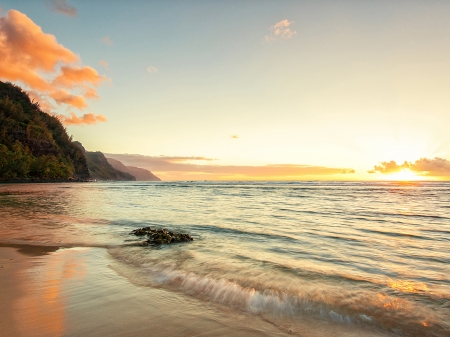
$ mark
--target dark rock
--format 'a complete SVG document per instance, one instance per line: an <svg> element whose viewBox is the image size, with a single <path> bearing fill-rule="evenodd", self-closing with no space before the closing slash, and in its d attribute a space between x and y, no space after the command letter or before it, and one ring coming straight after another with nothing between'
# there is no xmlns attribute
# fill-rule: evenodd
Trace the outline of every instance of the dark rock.
<svg viewBox="0 0 450 337"><path fill-rule="evenodd" d="M147 240L142 242L141 245L145 245L143 243L155 245L168 244L182 242L186 242L193 241L193 238L189 234L177 233L172 232L165 229L152 229L149 227L144 227L133 230L130 234L133 234L137 236L142 236L147 235Z"/></svg>

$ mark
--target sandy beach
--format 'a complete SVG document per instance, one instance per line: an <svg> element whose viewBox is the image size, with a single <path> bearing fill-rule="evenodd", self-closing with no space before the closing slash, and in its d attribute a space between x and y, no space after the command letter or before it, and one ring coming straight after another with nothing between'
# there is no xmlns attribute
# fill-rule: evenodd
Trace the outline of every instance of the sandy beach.
<svg viewBox="0 0 450 337"><path fill-rule="evenodd" d="M0 190L0 286L0 336L277 336L292 335L306 337L342 336L448 336L447 233L448 225L439 206L439 202L425 204L414 216L404 215L395 207L408 195L412 207L432 191L438 200L447 197L448 187L438 184L401 188L402 193L392 194L391 189L399 186L371 185L312 185L307 183L282 185L252 184L149 184L106 183L92 184L4 185ZM176 233L189 233L194 241L171 244L142 246L143 237L132 234L134 229L145 227L167 228ZM390 198L392 207L386 212L384 198ZM360 195L358 199L348 197L349 189ZM336 198L343 200L338 209L334 209ZM425 283L421 277L426 271L430 280ZM425 247L422 242L432 242L433 246ZM319 206L321 213L310 213ZM434 223L422 220L427 215ZM380 220L387 225L380 229ZM402 234L407 225L411 229Z"/></svg>
<svg viewBox="0 0 450 337"><path fill-rule="evenodd" d="M105 260L110 259L105 248L63 248L44 246L33 246L10 244L0 244L0 286L1 290L0 305L0 323L1 327L0 336L195 336L332 336L336 326L324 324L319 328L314 321L306 321L299 325L294 326L288 323L284 325L274 324L260 316L237 311L212 303L206 303L181 293L141 286L132 283L117 272ZM356 336L364 330L352 331L340 326L337 333L342 336ZM366 330L366 336L377 336L380 334Z"/></svg>
<svg viewBox="0 0 450 337"><path fill-rule="evenodd" d="M127 281L101 261L108 257L105 249L93 248L81 248L59 249L52 247L12 245L1 245L0 250L0 286L1 290L0 311L1 336L153 336L281 336L288 335L278 328L260 319L250 318L244 314L237 314L212 306L197 301L182 294L168 292L164 290L136 286Z"/></svg>

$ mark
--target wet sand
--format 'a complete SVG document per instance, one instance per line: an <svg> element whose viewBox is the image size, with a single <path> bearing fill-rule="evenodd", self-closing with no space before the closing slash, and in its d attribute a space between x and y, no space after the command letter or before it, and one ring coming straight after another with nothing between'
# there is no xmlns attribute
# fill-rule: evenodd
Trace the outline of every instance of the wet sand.
<svg viewBox="0 0 450 337"><path fill-rule="evenodd" d="M256 317L250 317L244 314L202 303L185 295L146 287L140 287L132 284L108 267L106 250L98 248L74 248L57 250L53 247L43 247L4 245L0 247L0 313L1 336L175 336L283 336L288 335L279 328Z"/></svg>
<svg viewBox="0 0 450 337"><path fill-rule="evenodd" d="M0 244L0 330L0 336L199 336L348 336L375 336L386 335L373 331L330 325L324 322L305 321L300 324L282 323L272 323L261 316L238 311L213 303L205 302L181 293L143 286L131 282L116 271L117 264L104 248L66 248L4 244Z"/></svg>

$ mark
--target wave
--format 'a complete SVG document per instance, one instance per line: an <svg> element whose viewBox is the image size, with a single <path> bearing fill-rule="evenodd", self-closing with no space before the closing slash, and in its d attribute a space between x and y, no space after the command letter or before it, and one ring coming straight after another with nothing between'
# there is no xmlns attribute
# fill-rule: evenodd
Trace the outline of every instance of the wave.
<svg viewBox="0 0 450 337"><path fill-rule="evenodd" d="M322 282L315 277L308 281L304 279L293 287L286 286L289 282L285 283L275 281L282 278L267 267L265 279L261 277L252 279L233 271L234 277L220 272L227 270L228 266L209 266L205 269L188 266L186 261L195 260L194 256L186 252L174 252L175 260L169 260L163 253L153 258L148 256L154 254L141 254L136 250L124 252L118 249L111 249L110 253L120 261L135 265L141 277L145 278L145 285L179 291L206 301L216 302L234 309L255 314L267 315L273 318L301 319L303 317L314 317L344 324L368 325L396 333L400 332L412 336L446 336L450 326L439 323L447 321L429 308L413 300L391 295L367 281L360 286L345 286L342 281ZM197 266L204 265L204 261Z"/></svg>

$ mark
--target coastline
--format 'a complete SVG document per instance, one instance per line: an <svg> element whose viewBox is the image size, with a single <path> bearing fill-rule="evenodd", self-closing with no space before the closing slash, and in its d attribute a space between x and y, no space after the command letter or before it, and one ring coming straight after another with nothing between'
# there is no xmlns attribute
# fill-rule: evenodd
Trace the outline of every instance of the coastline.
<svg viewBox="0 0 450 337"><path fill-rule="evenodd" d="M94 182L94 180L78 179L73 179L69 178L65 179L50 179L30 178L28 179L22 178L18 179L16 179L0 180L0 185L5 184L13 184L44 183L79 183Z"/></svg>
<svg viewBox="0 0 450 337"><path fill-rule="evenodd" d="M287 321L283 324L275 324L262 316L238 311L217 304L202 301L185 294L146 286L132 282L117 271L117 262L112 259L105 248L90 248L86 247L62 248L51 246L36 246L0 243L0 285L1 291L0 310L1 336L115 336L139 336L143 335L162 336L279 336L329 336L334 335L354 337L364 335L370 337L391 335L385 332L308 320L295 324Z"/></svg>
<svg viewBox="0 0 450 337"><path fill-rule="evenodd" d="M249 319L246 314L236 313L229 310L225 312L213 305L202 303L185 295L154 288L136 286L118 274L104 263L108 258L106 250L101 248L64 248L7 244L0 244L0 285L1 291L0 312L1 336L103 336L107 335L122 336L154 335L161 336L284 336L289 335L262 319Z"/></svg>

